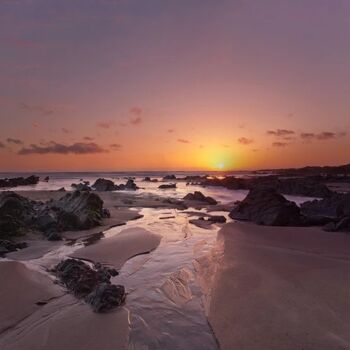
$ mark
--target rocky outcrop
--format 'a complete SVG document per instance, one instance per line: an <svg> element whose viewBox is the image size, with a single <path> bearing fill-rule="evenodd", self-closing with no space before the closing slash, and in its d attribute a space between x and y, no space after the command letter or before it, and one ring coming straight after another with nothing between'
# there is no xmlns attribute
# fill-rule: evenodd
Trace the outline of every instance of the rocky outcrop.
<svg viewBox="0 0 350 350"><path fill-rule="evenodd" d="M118 189L118 185L117 187L112 180L104 179L105 178L100 178L95 181L95 183L91 187L97 191L114 191Z"/></svg>
<svg viewBox="0 0 350 350"><path fill-rule="evenodd" d="M172 174L168 175L165 175L163 178L163 180L167 181L170 180L176 180L176 176Z"/></svg>
<svg viewBox="0 0 350 350"><path fill-rule="evenodd" d="M7 253L19 250L27 247L28 246L26 242L20 242L16 243L9 240L0 240L0 256L2 256Z"/></svg>
<svg viewBox="0 0 350 350"><path fill-rule="evenodd" d="M141 181L146 182L158 182L158 179L151 179L151 178L147 176Z"/></svg>
<svg viewBox="0 0 350 350"><path fill-rule="evenodd" d="M72 259L67 259L60 262L52 271L67 289L78 298L84 298L87 303L90 304L95 312L104 312L121 305L125 300L126 296L124 287L119 285L112 285L110 279L118 273L116 271L104 267L100 264L95 264L93 268L80 260Z"/></svg>
<svg viewBox="0 0 350 350"><path fill-rule="evenodd" d="M272 188L281 194L290 195L305 196L322 198L327 197L332 195L332 191L324 184L318 181L314 178L279 178L274 175L269 176L264 176L252 178L238 178L231 176L221 179L216 178L203 181L202 184L206 186L222 186L230 189L237 190L241 189L245 190L249 190L257 188L264 189L268 189Z"/></svg>
<svg viewBox="0 0 350 350"><path fill-rule="evenodd" d="M301 205L301 209L303 214L309 217L316 217L322 219L328 218L330 222L324 227L325 230L330 231L337 231L350 232L350 193L343 194L339 193L334 193L332 196L321 200L315 200L306 202Z"/></svg>
<svg viewBox="0 0 350 350"><path fill-rule="evenodd" d="M274 189L252 189L245 199L237 204L237 206L230 212L229 216L233 219L251 221L259 225L282 226L300 226L306 223L300 212L300 208L293 202L287 200Z"/></svg>
<svg viewBox="0 0 350 350"><path fill-rule="evenodd" d="M160 189L173 189L177 187L176 184L163 184L158 187Z"/></svg>
<svg viewBox="0 0 350 350"><path fill-rule="evenodd" d="M194 193L189 193L183 198L184 200L193 201L202 202L206 203L210 205L216 205L217 203L217 202L214 198L207 196L203 195L203 193L199 191L195 191Z"/></svg>
<svg viewBox="0 0 350 350"><path fill-rule="evenodd" d="M39 182L39 177L34 175L33 175L26 178L21 177L6 179L8 178L2 179L0 179L0 188L9 188L21 186L35 185L36 184Z"/></svg>
<svg viewBox="0 0 350 350"><path fill-rule="evenodd" d="M0 239L11 239L17 236L22 235L31 230L42 232L48 239L53 240L60 239L59 232L70 230L85 230L100 225L102 218L107 217L110 213L103 208L103 202L98 195L90 192L80 191L68 193L56 201L52 200L45 203L32 201L13 192L8 191L0 193Z"/></svg>
<svg viewBox="0 0 350 350"><path fill-rule="evenodd" d="M90 191L91 189L88 182L83 182L81 183L76 184L74 182L71 186L72 188L78 191Z"/></svg>
<svg viewBox="0 0 350 350"><path fill-rule="evenodd" d="M124 190L135 191L139 189L137 185L135 183L133 179L128 179L125 185L124 184L120 184L118 187L119 190Z"/></svg>

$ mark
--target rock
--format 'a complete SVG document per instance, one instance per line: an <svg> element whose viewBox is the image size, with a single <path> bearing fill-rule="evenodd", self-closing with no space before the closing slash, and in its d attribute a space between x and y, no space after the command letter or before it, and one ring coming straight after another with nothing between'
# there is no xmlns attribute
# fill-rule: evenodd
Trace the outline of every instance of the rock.
<svg viewBox="0 0 350 350"><path fill-rule="evenodd" d="M95 181L95 183L91 186L97 191L114 191L118 189L118 186L115 185L113 181L106 179L100 178Z"/></svg>
<svg viewBox="0 0 350 350"><path fill-rule="evenodd" d="M85 298L86 302L91 305L95 312L105 312L121 305L125 302L126 295L124 286L120 285L114 285L106 283L101 283Z"/></svg>
<svg viewBox="0 0 350 350"><path fill-rule="evenodd" d="M229 215L232 219L252 221L259 225L282 226L299 226L305 223L304 217L300 213L299 207L293 202L287 200L274 189L252 189L248 194L246 198L242 201L231 211Z"/></svg>
<svg viewBox="0 0 350 350"><path fill-rule="evenodd" d="M50 177L48 176L47 176L42 180L45 182L49 182Z"/></svg>
<svg viewBox="0 0 350 350"><path fill-rule="evenodd" d="M158 179L151 179L151 178L147 176L141 181L146 182L158 182Z"/></svg>
<svg viewBox="0 0 350 350"><path fill-rule="evenodd" d="M28 199L10 191L0 192L0 238L11 238L14 236L23 235L28 228L27 225L32 223L35 213L33 202L29 201Z"/></svg>
<svg viewBox="0 0 350 350"><path fill-rule="evenodd" d="M78 191L90 191L91 189L88 184L84 183L81 183L77 184L73 183L71 186L73 188Z"/></svg>
<svg viewBox="0 0 350 350"><path fill-rule="evenodd" d="M83 262L79 260L69 258L60 262L53 270L53 271L59 279L66 287L69 291L78 297L84 297L91 293L96 286L100 283L110 283L110 275L103 270L95 270Z"/></svg>
<svg viewBox="0 0 350 350"><path fill-rule="evenodd" d="M222 179L215 178L206 180L202 182L202 185L209 186L222 186L227 188L236 190L241 189L248 190L256 188L267 189L273 188L278 192L282 194L314 197L323 198L332 195L332 191L328 189L328 187L316 179L311 177L301 178L280 178L274 174L269 176L263 176L251 178L237 178L233 176L229 176Z"/></svg>
<svg viewBox="0 0 350 350"><path fill-rule="evenodd" d="M59 188L57 191L60 192L65 192L66 191L64 187Z"/></svg>
<svg viewBox="0 0 350 350"><path fill-rule="evenodd" d="M126 184L125 187L126 190L132 190L134 191L138 189L138 188L133 179L129 179Z"/></svg>
<svg viewBox="0 0 350 350"><path fill-rule="evenodd" d="M32 175L26 178L20 177L8 179L0 179L0 187L4 188L5 187L11 188L12 187L23 186L34 185L38 183L39 181L39 177L34 175Z"/></svg>
<svg viewBox="0 0 350 350"><path fill-rule="evenodd" d="M209 217L208 216L208 221L215 223L225 223L226 221L226 220L225 216L218 215L214 215Z"/></svg>
<svg viewBox="0 0 350 350"><path fill-rule="evenodd" d="M0 256L9 252L17 251L17 250L26 248L27 246L28 248L28 244L25 242L14 243L14 242L7 240L0 240Z"/></svg>
<svg viewBox="0 0 350 350"><path fill-rule="evenodd" d="M163 180L167 181L168 180L176 180L176 176L172 174L170 175L165 175L163 178Z"/></svg>
<svg viewBox="0 0 350 350"><path fill-rule="evenodd" d="M173 189L177 187L176 184L163 184L158 187L160 189Z"/></svg>
<svg viewBox="0 0 350 350"><path fill-rule="evenodd" d="M112 285L110 281L111 277L119 274L116 270L104 267L98 263L94 264L94 268L79 260L73 259L67 259L62 261L52 270L60 281L65 285L67 289L77 297L84 298L87 303L90 304L95 312L104 312L121 305L125 301L126 295L124 286L118 285Z"/></svg>
<svg viewBox="0 0 350 350"><path fill-rule="evenodd" d="M301 209L303 214L309 217L316 217L320 220L324 220L328 219L330 222L324 226L324 230L329 231L333 231L350 232L350 193L340 194L342 193L334 193L333 195L327 198L320 200L315 200L306 202L301 205Z"/></svg>
<svg viewBox="0 0 350 350"><path fill-rule="evenodd" d="M200 191L196 191L192 194L193 193L189 193L182 199L186 200L193 201L205 202L211 205L216 205L217 203L217 201L211 197L207 196L204 196Z"/></svg>

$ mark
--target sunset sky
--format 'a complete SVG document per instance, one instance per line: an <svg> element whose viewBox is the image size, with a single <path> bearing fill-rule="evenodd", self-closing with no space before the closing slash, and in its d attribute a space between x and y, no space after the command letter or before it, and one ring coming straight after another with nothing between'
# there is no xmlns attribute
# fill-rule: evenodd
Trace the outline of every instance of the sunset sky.
<svg viewBox="0 0 350 350"><path fill-rule="evenodd" d="M350 163L350 0L66 0L0 0L0 171L129 170L232 170L334 164Z"/></svg>

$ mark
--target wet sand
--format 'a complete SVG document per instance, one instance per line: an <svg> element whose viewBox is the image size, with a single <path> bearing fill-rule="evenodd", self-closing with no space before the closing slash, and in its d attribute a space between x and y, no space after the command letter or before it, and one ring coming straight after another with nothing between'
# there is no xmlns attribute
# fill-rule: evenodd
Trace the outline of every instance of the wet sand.
<svg viewBox="0 0 350 350"><path fill-rule="evenodd" d="M222 349L261 350L299 349L310 350L350 349L350 235L325 232L318 228L293 228L265 227L244 223L229 223L219 232L219 239L224 253L216 263L217 271L212 282L209 310L209 320Z"/></svg>

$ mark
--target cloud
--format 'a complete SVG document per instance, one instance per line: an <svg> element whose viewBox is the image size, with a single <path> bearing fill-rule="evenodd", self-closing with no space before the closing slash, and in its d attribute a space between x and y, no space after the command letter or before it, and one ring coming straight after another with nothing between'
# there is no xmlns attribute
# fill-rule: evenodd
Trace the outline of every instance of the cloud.
<svg viewBox="0 0 350 350"><path fill-rule="evenodd" d="M123 146L120 144L118 144L114 143L116 144L111 144L110 147L111 149L116 150L120 150Z"/></svg>
<svg viewBox="0 0 350 350"><path fill-rule="evenodd" d="M33 128L38 128L39 126L40 125L36 122L33 122L32 125Z"/></svg>
<svg viewBox="0 0 350 350"><path fill-rule="evenodd" d="M275 142L271 145L274 147L286 147L288 144L289 143L281 142Z"/></svg>
<svg viewBox="0 0 350 350"><path fill-rule="evenodd" d="M341 132L337 133L328 131L323 131L325 132L318 133L314 133L304 132L300 134L301 139L308 141L314 140L314 139L323 141L335 139L343 137L347 135L347 133L345 132Z"/></svg>
<svg viewBox="0 0 350 350"><path fill-rule="evenodd" d="M170 133L174 133L175 130L173 129L168 129L167 132Z"/></svg>
<svg viewBox="0 0 350 350"><path fill-rule="evenodd" d="M18 145L24 144L23 143L20 139L8 138L6 139L7 143L10 143Z"/></svg>
<svg viewBox="0 0 350 350"><path fill-rule="evenodd" d="M1 141L0 144L0 148L5 148L5 146Z"/></svg>
<svg viewBox="0 0 350 350"><path fill-rule="evenodd" d="M190 143L190 141L185 139L177 139L177 142L186 144Z"/></svg>
<svg viewBox="0 0 350 350"><path fill-rule="evenodd" d="M46 106L42 105L33 105L22 102L21 104L20 102L20 108L25 111L37 113L43 116L47 116L51 115L55 113L55 110Z"/></svg>
<svg viewBox="0 0 350 350"><path fill-rule="evenodd" d="M138 125L138 124L142 123L142 119L141 114L142 116L143 110L139 107L132 107L130 110L130 114L132 115L130 119L130 124L134 125Z"/></svg>
<svg viewBox="0 0 350 350"><path fill-rule="evenodd" d="M238 139L238 142L243 145L248 145L254 142L253 141L252 139L245 138L247 137L242 137Z"/></svg>
<svg viewBox="0 0 350 350"><path fill-rule="evenodd" d="M114 123L111 121L103 121L105 122L101 122L97 123L97 126L100 128L106 129L110 129L113 125Z"/></svg>
<svg viewBox="0 0 350 350"><path fill-rule="evenodd" d="M267 133L269 135L277 136L278 137L282 137L292 135L296 134L295 133L293 130L283 129L278 129L274 130L268 130Z"/></svg>
<svg viewBox="0 0 350 350"><path fill-rule="evenodd" d="M45 146L39 146L35 144L31 144L30 147L19 150L18 154L22 155L39 154L89 154L104 153L109 152L103 148L95 143L75 143L71 145L66 145L58 143L52 141L49 145Z"/></svg>
<svg viewBox="0 0 350 350"><path fill-rule="evenodd" d="M86 135L83 139L86 141L93 141L94 139L94 138L87 136Z"/></svg>
<svg viewBox="0 0 350 350"><path fill-rule="evenodd" d="M62 132L67 134L71 133L71 130L68 129L63 127L61 130L62 130Z"/></svg>

